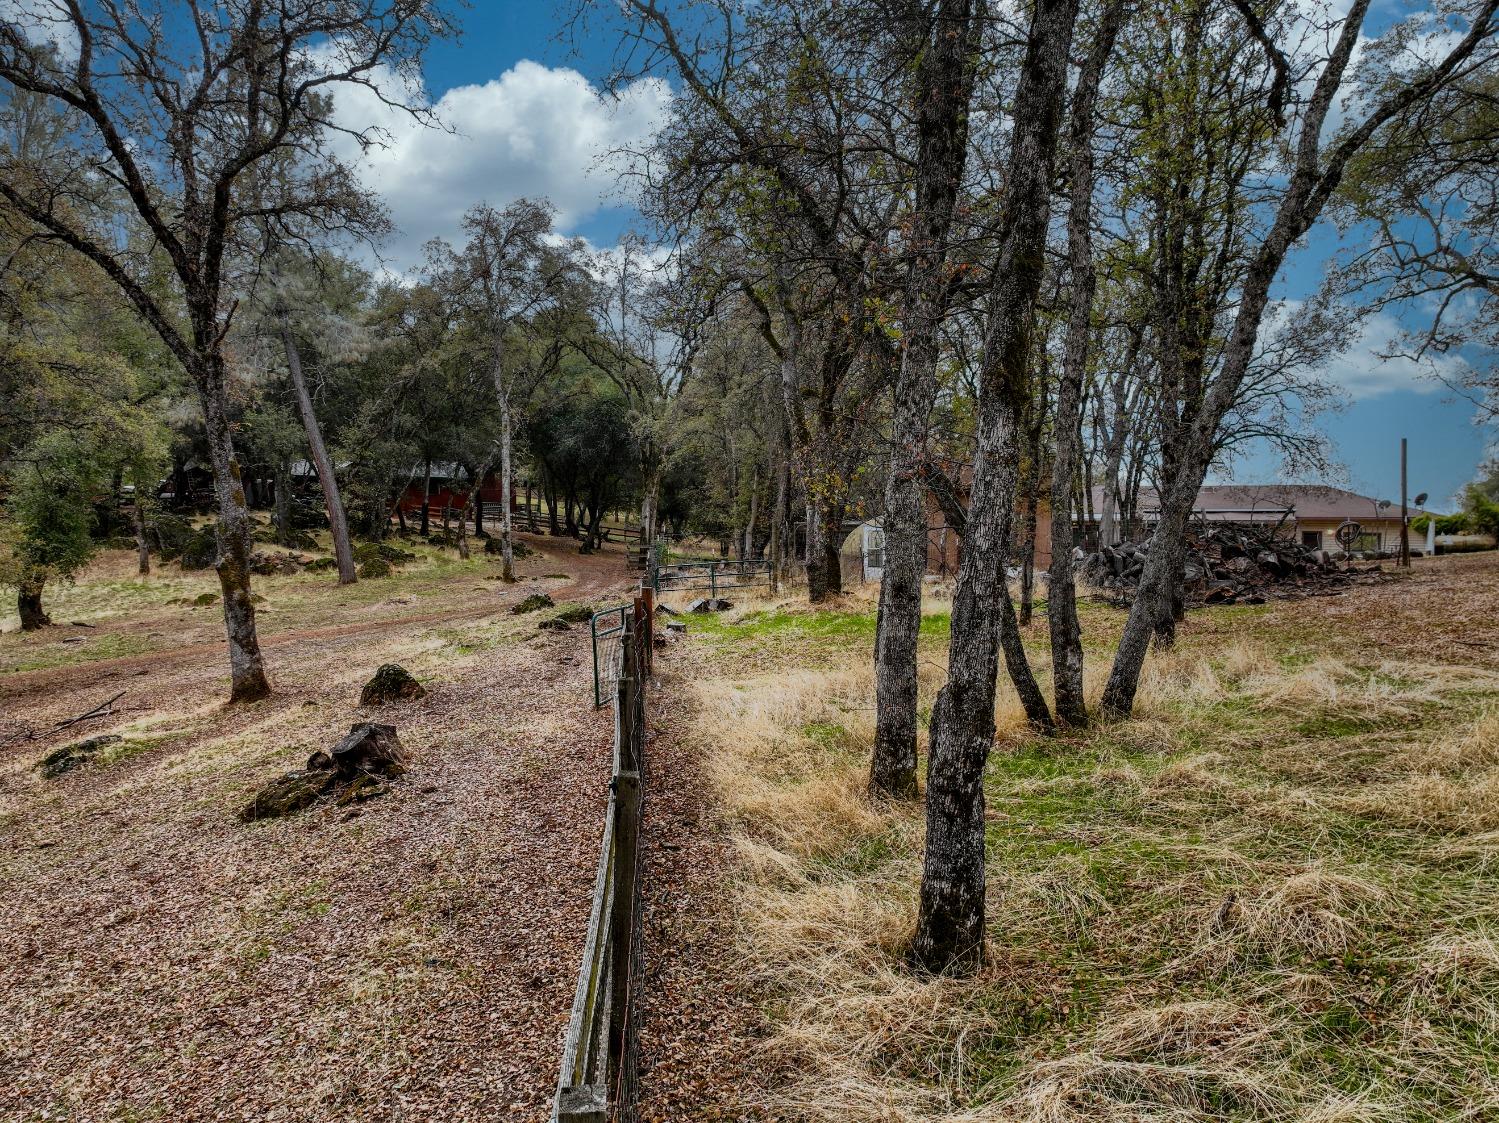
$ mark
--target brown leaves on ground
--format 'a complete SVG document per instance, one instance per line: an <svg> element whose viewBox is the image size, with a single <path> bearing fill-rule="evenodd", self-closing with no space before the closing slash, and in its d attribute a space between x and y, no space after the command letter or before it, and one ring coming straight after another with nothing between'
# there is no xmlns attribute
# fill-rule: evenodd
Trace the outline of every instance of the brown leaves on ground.
<svg viewBox="0 0 1499 1123"><path fill-rule="evenodd" d="M223 644L99 662L61 672L50 686L31 674L0 683L0 716L5 726L42 728L91 704L104 681L130 683L123 709L87 732L121 734L128 752L43 782L34 762L69 734L0 746L0 1119L240 1121L543 1119L548 1115L590 901L609 766L608 720L592 710L586 638L538 633L506 613L511 602L545 586L561 600L597 596L626 579L620 554L565 559L575 583L497 588L477 583L484 561L433 596L397 577L417 603L354 609L352 626L323 616L312 629L276 634L266 646L277 694L254 706L226 707ZM427 698L380 708L412 756L411 770L384 799L350 808L322 804L291 820L243 825L234 816L255 786L336 742L356 719L360 686L379 663L398 660L426 683ZM110 627L169 629L168 609L145 607ZM532 564L555 571L557 557Z"/></svg>

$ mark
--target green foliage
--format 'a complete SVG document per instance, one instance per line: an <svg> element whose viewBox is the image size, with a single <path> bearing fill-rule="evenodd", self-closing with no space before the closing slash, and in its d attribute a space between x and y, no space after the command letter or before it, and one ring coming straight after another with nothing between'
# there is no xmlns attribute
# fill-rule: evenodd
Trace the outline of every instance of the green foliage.
<svg viewBox="0 0 1499 1123"><path fill-rule="evenodd" d="M1420 536L1426 534L1428 525L1435 520L1435 533L1442 535L1451 535L1464 533L1468 528L1468 516L1464 511L1455 514L1442 516L1418 515L1411 520L1412 531Z"/></svg>

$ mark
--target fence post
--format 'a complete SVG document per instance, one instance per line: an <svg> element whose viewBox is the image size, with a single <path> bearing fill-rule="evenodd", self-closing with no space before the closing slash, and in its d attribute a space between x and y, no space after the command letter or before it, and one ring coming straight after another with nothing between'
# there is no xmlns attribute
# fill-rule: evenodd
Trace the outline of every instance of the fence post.
<svg viewBox="0 0 1499 1123"><path fill-rule="evenodd" d="M709 562L710 589L710 595L713 599L717 598L716 572L717 567L716 563Z"/></svg>
<svg viewBox="0 0 1499 1123"><path fill-rule="evenodd" d="M644 641L645 670L647 675L653 675L655 604L655 597L650 587L642 581L641 601L643 608Z"/></svg>

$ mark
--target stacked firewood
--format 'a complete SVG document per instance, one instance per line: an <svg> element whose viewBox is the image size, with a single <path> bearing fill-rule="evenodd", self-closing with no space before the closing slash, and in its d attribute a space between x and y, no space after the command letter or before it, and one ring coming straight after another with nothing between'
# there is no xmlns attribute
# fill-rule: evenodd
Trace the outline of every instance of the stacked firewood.
<svg viewBox="0 0 1499 1123"><path fill-rule="evenodd" d="M1183 574L1185 592L1190 602L1206 604L1259 604L1271 600L1338 594L1352 584L1381 579L1382 567L1378 564L1360 566L1334 558L1325 550L1307 546L1264 529L1231 524L1211 524L1189 535ZM1107 546L1088 556L1083 566L1084 580L1120 601L1130 601L1140 581L1152 544L1148 541Z"/></svg>

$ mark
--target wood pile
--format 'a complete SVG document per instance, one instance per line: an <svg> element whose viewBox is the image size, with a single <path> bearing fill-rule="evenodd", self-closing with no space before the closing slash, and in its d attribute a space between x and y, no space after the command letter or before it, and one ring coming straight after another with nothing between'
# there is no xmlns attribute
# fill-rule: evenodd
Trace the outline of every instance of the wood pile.
<svg viewBox="0 0 1499 1123"><path fill-rule="evenodd" d="M1213 524L1189 534L1183 578L1189 604L1261 604L1270 600L1339 594L1354 584L1384 579L1380 564L1360 566L1336 559L1325 550L1306 546L1291 539L1276 536L1270 530L1231 524ZM1082 568L1086 581L1122 602L1132 600L1150 551L1151 540L1103 548L1087 557Z"/></svg>

